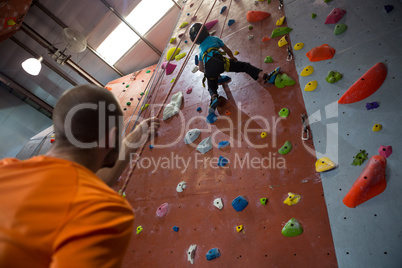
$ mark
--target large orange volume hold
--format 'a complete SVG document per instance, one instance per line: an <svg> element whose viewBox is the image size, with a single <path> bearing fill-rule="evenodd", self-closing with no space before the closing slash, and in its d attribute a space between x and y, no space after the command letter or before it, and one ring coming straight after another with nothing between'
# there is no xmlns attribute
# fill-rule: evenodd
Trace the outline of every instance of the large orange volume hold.
<svg viewBox="0 0 402 268"><path fill-rule="evenodd" d="M386 158L382 156L378 155L373 155L370 159L362 172L345 197L344 196L343 202L347 207L353 208L378 195L384 191L387 185L385 177L386 162Z"/></svg>
<svg viewBox="0 0 402 268"><path fill-rule="evenodd" d="M333 58L333 56L335 53L336 52L334 48L331 47L327 44L323 44L323 45L316 47L310 50L306 55L309 58L310 62L315 62L329 59Z"/></svg>
<svg viewBox="0 0 402 268"><path fill-rule="evenodd" d="M262 20L270 16L270 13L262 11L248 11L247 14L247 21L250 22L257 22Z"/></svg>
<svg viewBox="0 0 402 268"><path fill-rule="evenodd" d="M349 88L338 101L339 104L348 104L357 102L362 100L368 97L378 90L379 87L381 86L385 79L387 74L387 70L386 65L380 62L376 64L370 69Z"/></svg>

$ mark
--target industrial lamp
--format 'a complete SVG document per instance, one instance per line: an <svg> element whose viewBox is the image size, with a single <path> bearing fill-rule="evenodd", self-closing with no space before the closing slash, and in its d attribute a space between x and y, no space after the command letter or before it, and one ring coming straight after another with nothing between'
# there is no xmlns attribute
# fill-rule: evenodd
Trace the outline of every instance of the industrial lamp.
<svg viewBox="0 0 402 268"><path fill-rule="evenodd" d="M43 59L43 57L39 57L39 59L34 58L30 58L26 60L22 63L22 68L28 73L35 76L38 75L41 69L41 63Z"/></svg>

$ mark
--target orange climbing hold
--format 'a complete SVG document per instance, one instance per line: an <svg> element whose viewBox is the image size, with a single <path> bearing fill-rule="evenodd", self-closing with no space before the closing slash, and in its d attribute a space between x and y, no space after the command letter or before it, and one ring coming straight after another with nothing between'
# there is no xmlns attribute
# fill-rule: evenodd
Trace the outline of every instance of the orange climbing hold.
<svg viewBox="0 0 402 268"><path fill-rule="evenodd" d="M248 11L247 14L247 21L250 22L257 22L262 20L270 16L270 13L262 11Z"/></svg>
<svg viewBox="0 0 402 268"><path fill-rule="evenodd" d="M385 65L381 62L376 64L370 69L351 86L343 95L338 101L339 104L345 104L354 103L362 100L368 97L374 93L380 88L384 81L386 77L387 73L387 69Z"/></svg>
<svg viewBox="0 0 402 268"><path fill-rule="evenodd" d="M271 40L269 37L265 36L264 36L262 40L263 42Z"/></svg>
<svg viewBox="0 0 402 268"><path fill-rule="evenodd" d="M310 50L306 55L308 57L311 62L315 62L329 59L333 58L333 56L335 53L335 49L331 47L327 44L323 44L323 45L316 47Z"/></svg>
<svg viewBox="0 0 402 268"><path fill-rule="evenodd" d="M108 90L111 91L113 89L110 87L104 87Z"/></svg>
<svg viewBox="0 0 402 268"><path fill-rule="evenodd" d="M373 155L370 159L362 172L345 197L344 196L343 202L347 207L353 208L361 204L378 195L384 191L387 185L385 177L386 162L386 158L382 156L378 155Z"/></svg>

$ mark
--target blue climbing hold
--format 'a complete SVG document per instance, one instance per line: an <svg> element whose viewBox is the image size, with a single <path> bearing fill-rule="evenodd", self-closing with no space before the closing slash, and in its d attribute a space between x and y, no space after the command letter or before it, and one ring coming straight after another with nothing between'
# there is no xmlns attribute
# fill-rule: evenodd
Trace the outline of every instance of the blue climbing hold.
<svg viewBox="0 0 402 268"><path fill-rule="evenodd" d="M219 85L225 83L227 83L231 81L231 77L223 75L223 77L222 75L219 79L218 77L218 83Z"/></svg>
<svg viewBox="0 0 402 268"><path fill-rule="evenodd" d="M175 226L174 225L173 229L176 233L177 232L179 231L179 227Z"/></svg>
<svg viewBox="0 0 402 268"><path fill-rule="evenodd" d="M221 15L227 8L227 6L223 6L220 12Z"/></svg>
<svg viewBox="0 0 402 268"><path fill-rule="evenodd" d="M196 111L199 112L203 111L202 110L201 107L198 107Z"/></svg>
<svg viewBox="0 0 402 268"><path fill-rule="evenodd" d="M219 141L218 148L222 148L228 146L230 144L229 141L221 141L220 143Z"/></svg>
<svg viewBox="0 0 402 268"><path fill-rule="evenodd" d="M227 163L228 165L228 160L225 158L221 156L220 155L218 162L218 164L217 165L222 167L226 165Z"/></svg>
<svg viewBox="0 0 402 268"><path fill-rule="evenodd" d="M187 13L187 16L191 15L189 14L191 13Z"/></svg>
<svg viewBox="0 0 402 268"><path fill-rule="evenodd" d="M228 22L228 26L230 26L234 24L235 22L235 20L234 19L230 19Z"/></svg>
<svg viewBox="0 0 402 268"><path fill-rule="evenodd" d="M387 13L391 12L394 8L394 6L392 5L385 5L384 7Z"/></svg>
<svg viewBox="0 0 402 268"><path fill-rule="evenodd" d="M186 40L183 42L188 43L188 41Z"/></svg>
<svg viewBox="0 0 402 268"><path fill-rule="evenodd" d="M379 107L379 103L377 102L374 102L370 103L366 103L366 109L368 110L375 109Z"/></svg>
<svg viewBox="0 0 402 268"><path fill-rule="evenodd" d="M198 55L195 55L195 65L197 65L198 67L199 62Z"/></svg>
<svg viewBox="0 0 402 268"><path fill-rule="evenodd" d="M217 119L216 115L213 113L212 113L208 115L206 119L206 122L210 124L214 123Z"/></svg>
<svg viewBox="0 0 402 268"><path fill-rule="evenodd" d="M211 260L216 258L220 256L222 254L220 253L218 248L213 248L211 249L210 249L206 255L207 260Z"/></svg>
<svg viewBox="0 0 402 268"><path fill-rule="evenodd" d="M248 204L248 202L243 196L239 196L237 197L232 201L232 205L234 209L238 212L242 211Z"/></svg>
<svg viewBox="0 0 402 268"><path fill-rule="evenodd" d="M149 145L149 148L152 149L155 147L153 145Z"/></svg>

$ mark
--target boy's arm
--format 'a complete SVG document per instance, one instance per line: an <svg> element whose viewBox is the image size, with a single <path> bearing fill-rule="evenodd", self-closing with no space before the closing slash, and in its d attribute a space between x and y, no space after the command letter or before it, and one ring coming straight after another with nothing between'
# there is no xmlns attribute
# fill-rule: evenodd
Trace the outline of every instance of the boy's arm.
<svg viewBox="0 0 402 268"><path fill-rule="evenodd" d="M200 71L204 73L204 67L203 60L199 60L198 64L199 70Z"/></svg>
<svg viewBox="0 0 402 268"><path fill-rule="evenodd" d="M234 59L237 60L236 56L235 58L231 50L225 45L223 46L222 47L222 48L226 53L229 57L230 59Z"/></svg>

